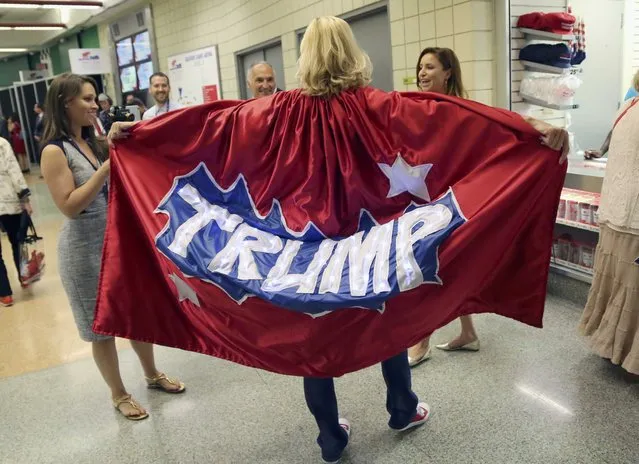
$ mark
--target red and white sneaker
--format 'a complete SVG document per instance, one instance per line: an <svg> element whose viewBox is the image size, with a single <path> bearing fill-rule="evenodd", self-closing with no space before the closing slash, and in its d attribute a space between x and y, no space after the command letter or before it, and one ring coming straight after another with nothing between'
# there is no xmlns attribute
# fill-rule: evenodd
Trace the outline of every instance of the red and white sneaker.
<svg viewBox="0 0 639 464"><path fill-rule="evenodd" d="M351 431L351 427L350 423L347 419L343 418L339 418L339 424L342 428L347 434L347 435L350 440ZM341 457L337 459L338 460L328 461L323 459L323 462L327 464L336 464L340 462L341 458Z"/></svg>
<svg viewBox="0 0 639 464"><path fill-rule="evenodd" d="M424 402L420 402L422 403L418 403L415 416L414 416L409 424L403 428L394 430L401 432L423 425L429 418L430 416L430 408L428 404Z"/></svg>
<svg viewBox="0 0 639 464"><path fill-rule="evenodd" d="M12 296L7 296L3 297L0 297L0 306L7 307L9 307L13 305L14 303Z"/></svg>

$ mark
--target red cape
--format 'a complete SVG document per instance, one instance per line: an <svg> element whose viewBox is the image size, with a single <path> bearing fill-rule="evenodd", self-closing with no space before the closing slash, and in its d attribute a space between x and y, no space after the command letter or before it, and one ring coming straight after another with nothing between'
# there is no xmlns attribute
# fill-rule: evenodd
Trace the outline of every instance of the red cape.
<svg viewBox="0 0 639 464"><path fill-rule="evenodd" d="M247 101L220 101L172 112L136 125L129 140L117 143L112 151L109 213L94 330L99 333L181 348L284 374L311 376L337 376L375 364L398 353L462 314L496 313L539 328L542 324L554 221L567 166L558 164L559 154L539 144L540 134L515 114L470 101L426 93L387 93L371 88L345 92L331 100L305 96L298 90L278 93L272 97ZM278 200L289 229L300 232L312 221L328 238L355 234L363 208L382 224L399 217L411 202L425 203L406 192L388 199L389 181L377 164L393 164L398 153L411 165L434 164L425 182L433 200L452 189L466 220L439 248L439 275L444 285L424 285L389 298L383 312L349 308L316 319L253 296L239 305L216 285L183 275L175 263L157 250L156 238L167 225L167 216L155 212L177 177L189 173L202 162L222 189L227 189L242 175L258 213L266 216ZM181 302L171 274L179 275L197 295L199 306L188 299Z"/></svg>

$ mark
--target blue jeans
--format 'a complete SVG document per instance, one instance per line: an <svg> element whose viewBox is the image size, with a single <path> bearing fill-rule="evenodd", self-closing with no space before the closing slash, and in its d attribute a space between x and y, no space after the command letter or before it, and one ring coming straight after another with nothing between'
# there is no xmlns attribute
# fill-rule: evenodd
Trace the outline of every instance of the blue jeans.
<svg viewBox="0 0 639 464"><path fill-rule="evenodd" d="M338 422L339 418L333 378L304 378L304 387L306 402L317 423L319 430L317 441L322 451L323 460L332 461L339 459L348 441L347 435ZM408 425L416 413L418 399L411 387L411 374L406 350L400 354L381 363L383 376L387 387L387 393L386 408L390 415L389 426L394 429L400 429Z"/></svg>
<svg viewBox="0 0 639 464"><path fill-rule="evenodd" d="M0 215L0 223L6 232L12 248L13 259L19 276L20 273L20 245L18 238L21 221L21 214L14 214L10 215ZM0 297L12 296L12 290L9 281L7 270L1 255L1 244L0 246Z"/></svg>

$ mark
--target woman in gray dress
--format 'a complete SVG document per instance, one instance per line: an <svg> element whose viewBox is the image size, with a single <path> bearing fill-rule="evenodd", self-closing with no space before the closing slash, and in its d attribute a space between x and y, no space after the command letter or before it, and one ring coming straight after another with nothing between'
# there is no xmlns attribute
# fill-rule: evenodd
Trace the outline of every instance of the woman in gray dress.
<svg viewBox="0 0 639 464"><path fill-rule="evenodd" d="M107 143L96 138L93 128L98 108L96 103L97 89L96 83L91 78L70 74L64 74L55 79L50 86L46 99L45 127L42 144L42 172L55 204L67 218L60 233L58 246L59 264L59 273L72 310L81 338L92 343L93 357L104 379L111 390L114 407L128 419L139 420L148 417L147 413L131 396L124 387L119 368L118 356L114 338L97 334L92 331L100 270L103 241L106 223L108 182L110 165ZM135 341L130 342L139 358L145 374L148 386L170 393L181 393L185 388L182 383L159 372L155 366L153 345Z"/></svg>

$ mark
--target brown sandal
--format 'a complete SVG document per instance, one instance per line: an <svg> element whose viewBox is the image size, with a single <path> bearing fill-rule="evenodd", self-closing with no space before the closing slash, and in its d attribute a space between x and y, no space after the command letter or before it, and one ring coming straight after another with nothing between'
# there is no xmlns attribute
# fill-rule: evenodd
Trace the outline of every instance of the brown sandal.
<svg viewBox="0 0 639 464"><path fill-rule="evenodd" d="M143 413L140 405L134 400L132 398L131 394L127 394L120 398L113 400L113 404L116 409L127 419L135 421L144 419L150 416L145 412ZM139 412L137 415L126 415L120 410L120 406L125 403L131 404L130 405Z"/></svg>
<svg viewBox="0 0 639 464"><path fill-rule="evenodd" d="M172 379L168 377L163 373L159 373L158 375L152 378L145 377L147 384L148 388L152 388L159 389L167 393L182 393L185 389L185 385L177 379ZM170 384L178 387L176 390L168 389L162 384L162 381L168 382Z"/></svg>

